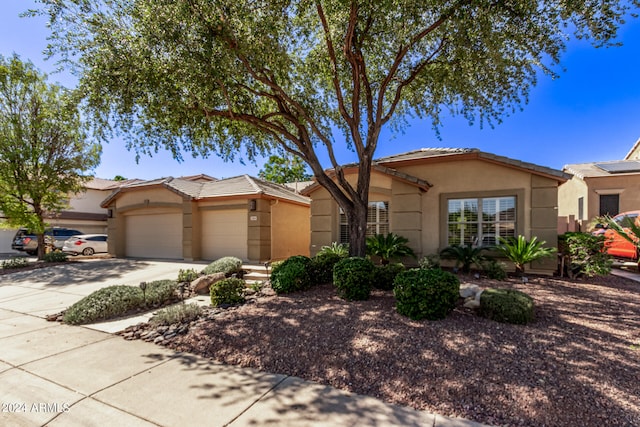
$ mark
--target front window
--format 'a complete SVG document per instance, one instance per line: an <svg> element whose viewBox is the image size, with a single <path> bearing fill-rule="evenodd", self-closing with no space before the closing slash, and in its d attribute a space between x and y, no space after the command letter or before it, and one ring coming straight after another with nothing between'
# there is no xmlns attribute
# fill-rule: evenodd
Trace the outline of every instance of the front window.
<svg viewBox="0 0 640 427"><path fill-rule="evenodd" d="M385 235L389 233L389 202L369 202L368 206L366 236L372 236L376 234L383 234ZM342 209L340 209L340 243L349 243L349 234L347 218Z"/></svg>
<svg viewBox="0 0 640 427"><path fill-rule="evenodd" d="M516 224L516 199L513 195L508 197L470 198L460 199L449 199L448 202L447 245L493 246L499 243L499 238L515 236Z"/></svg>

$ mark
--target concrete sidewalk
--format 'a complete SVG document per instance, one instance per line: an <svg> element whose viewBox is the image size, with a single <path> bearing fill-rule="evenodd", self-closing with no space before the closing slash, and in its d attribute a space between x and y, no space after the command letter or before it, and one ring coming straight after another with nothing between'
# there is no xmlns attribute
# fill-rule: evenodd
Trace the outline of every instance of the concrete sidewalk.
<svg viewBox="0 0 640 427"><path fill-rule="evenodd" d="M77 289L65 286L62 291L25 280L8 281L5 276L0 285L0 425L7 426L243 426L283 425L288 426L481 426L468 420L445 417L385 403L374 398L353 394L293 377L222 365L194 355L179 353L143 341L126 341L118 336L85 327L70 326L43 320L43 316L60 310L81 297Z"/></svg>

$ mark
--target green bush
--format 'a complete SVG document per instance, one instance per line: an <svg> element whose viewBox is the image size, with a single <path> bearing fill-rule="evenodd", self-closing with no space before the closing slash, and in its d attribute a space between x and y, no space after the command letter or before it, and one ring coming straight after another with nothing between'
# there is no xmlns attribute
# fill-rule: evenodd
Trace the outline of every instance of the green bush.
<svg viewBox="0 0 640 427"><path fill-rule="evenodd" d="M505 269L504 264L500 263L494 259L489 259L488 261L482 264L483 271L489 279L500 280L505 280L507 277L507 273Z"/></svg>
<svg viewBox="0 0 640 427"><path fill-rule="evenodd" d="M440 260L441 262L440 255L436 253L434 254L430 254L425 256L419 260L419 264L420 268L427 269L439 269L441 266Z"/></svg>
<svg viewBox="0 0 640 427"><path fill-rule="evenodd" d="M26 257L15 257L5 260L3 260L1 265L2 269L14 269L27 267L29 264L28 258Z"/></svg>
<svg viewBox="0 0 640 427"><path fill-rule="evenodd" d="M503 323L520 324L526 324L534 320L534 301L530 296L523 292L511 289L485 289L480 296L480 307L478 313L483 317Z"/></svg>
<svg viewBox="0 0 640 427"><path fill-rule="evenodd" d="M568 272L571 277L582 274L591 277L598 275L608 275L611 271L613 261L610 255L603 251L605 237L604 234L598 235L593 235L588 233L570 232L559 236L559 246L563 256L568 257L569 261L567 268Z"/></svg>
<svg viewBox="0 0 640 427"><path fill-rule="evenodd" d="M44 262L63 262L67 261L67 253L60 251L53 251L45 254L43 258Z"/></svg>
<svg viewBox="0 0 640 427"><path fill-rule="evenodd" d="M223 257L211 263L202 270L202 273L206 275L217 273L224 273L228 277L235 273L240 273L242 265L242 260L236 257Z"/></svg>
<svg viewBox="0 0 640 427"><path fill-rule="evenodd" d="M149 282L147 283L145 291L145 303L148 305L160 305L177 298L176 291L179 284L173 280L164 280L160 280Z"/></svg>
<svg viewBox="0 0 640 427"><path fill-rule="evenodd" d="M380 265L376 265L374 271L374 277L373 286L378 289L385 290L392 290L394 282L396 276L405 269L403 264L399 263L393 263L395 264Z"/></svg>
<svg viewBox="0 0 640 427"><path fill-rule="evenodd" d="M177 281L180 282L191 282L199 277L199 273L194 269L180 269L178 273L178 276Z"/></svg>
<svg viewBox="0 0 640 427"><path fill-rule="evenodd" d="M270 277L273 290L278 294L289 293L309 288L313 284L313 280L311 276L311 259L305 256L294 256L289 258L275 268L273 270Z"/></svg>
<svg viewBox="0 0 640 427"><path fill-rule="evenodd" d="M333 280L333 266L342 259L345 257L335 253L326 252L328 253L319 253L311 259L311 272L314 283L319 284L328 283Z"/></svg>
<svg viewBox="0 0 640 427"><path fill-rule="evenodd" d="M394 293L396 300L396 308L399 313L415 320L427 319L432 320L444 319L454 307L459 297L459 280L454 274L438 269L411 269L398 274L394 283Z"/></svg>
<svg viewBox="0 0 640 427"><path fill-rule="evenodd" d="M189 304L178 304L161 309L150 319L150 323L156 325L168 325L186 322L189 322L198 318L202 313L202 309L197 303L191 303Z"/></svg>
<svg viewBox="0 0 640 427"><path fill-rule="evenodd" d="M141 289L137 287L120 285L103 288L92 293L74 304L66 310L63 319L64 322L70 324L84 324L120 316L134 309L144 305L143 298L143 293Z"/></svg>
<svg viewBox="0 0 640 427"><path fill-rule="evenodd" d="M375 267L372 261L366 258L354 257L350 257L341 260L335 264L333 274L333 281L338 293L339 297L349 301L354 300L365 300L369 298L374 279L374 271Z"/></svg>
<svg viewBox="0 0 640 427"><path fill-rule="evenodd" d="M245 300L244 294L245 284L244 280L237 278L227 278L212 284L210 288L211 305L218 306L224 304L238 304L244 302Z"/></svg>

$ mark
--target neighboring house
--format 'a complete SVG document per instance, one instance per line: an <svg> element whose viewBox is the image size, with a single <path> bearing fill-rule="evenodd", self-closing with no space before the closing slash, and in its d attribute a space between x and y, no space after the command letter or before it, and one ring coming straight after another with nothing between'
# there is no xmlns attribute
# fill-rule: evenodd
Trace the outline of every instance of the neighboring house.
<svg viewBox="0 0 640 427"><path fill-rule="evenodd" d="M561 171L515 160L473 149L437 148L426 148L375 160L372 172L369 197L369 215L367 225L367 235L392 232L406 237L418 257L438 252L447 246L457 244L494 245L499 237L523 235L529 238L535 236L553 246L557 243L557 216L558 186L571 177ZM346 219L327 191L315 183L302 192L311 199L311 256L332 242L348 242ZM536 263L536 270L549 273L557 268L556 260L552 258ZM345 175L355 182L358 168L345 166Z"/></svg>
<svg viewBox="0 0 640 427"><path fill-rule="evenodd" d="M573 164L566 165L563 170L573 175L573 178L561 186L559 192L559 216L566 217L568 223L577 222L581 229L585 230L588 223L598 216L608 215L613 216L621 212L640 209L640 139L623 160Z"/></svg>
<svg viewBox="0 0 640 427"><path fill-rule="evenodd" d="M84 191L69 196L69 207L58 213L53 213L46 216L46 222L51 226L64 227L78 230L88 234L97 233L106 233L107 229L107 209L101 207L100 204L105 198L121 185L128 185L138 180L116 181L98 178L94 178L84 185ZM9 229L0 229L0 253L11 253L11 243L17 230L14 227Z"/></svg>
<svg viewBox="0 0 640 427"><path fill-rule="evenodd" d="M101 206L109 211L109 254L120 257L198 260L214 260L224 256L235 256L245 261L258 262L280 259L299 254L309 255L309 199L282 185L271 183L246 175L214 181L177 178L171 177L135 183L121 187L102 202Z"/></svg>

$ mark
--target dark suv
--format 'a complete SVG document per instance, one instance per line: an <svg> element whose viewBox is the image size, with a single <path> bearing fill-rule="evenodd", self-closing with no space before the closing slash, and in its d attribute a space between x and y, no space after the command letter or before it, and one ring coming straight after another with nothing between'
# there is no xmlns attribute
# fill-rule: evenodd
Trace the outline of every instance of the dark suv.
<svg viewBox="0 0 640 427"><path fill-rule="evenodd" d="M38 247L37 236L29 231L25 228L21 228L17 232L12 242L11 248L19 251L23 251L30 255L36 255ZM73 229L54 227L45 230L45 242L52 243L55 248L60 249L66 240L72 236L84 234L83 232Z"/></svg>

